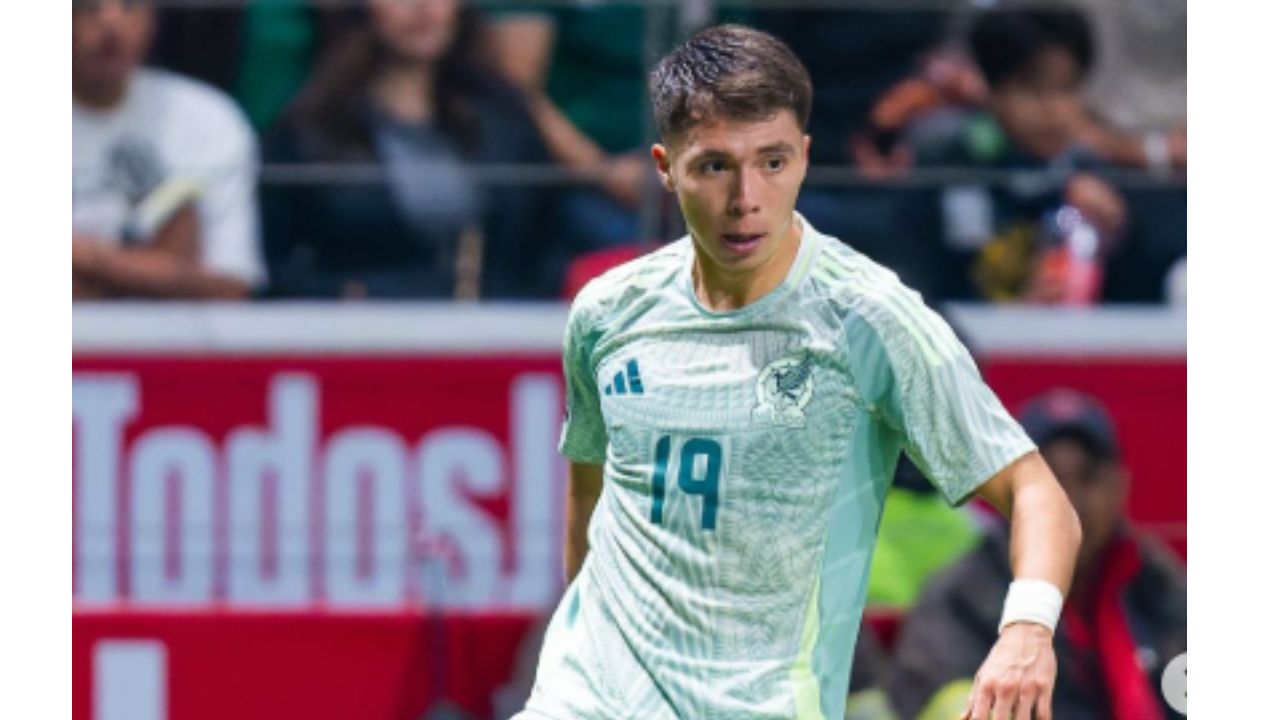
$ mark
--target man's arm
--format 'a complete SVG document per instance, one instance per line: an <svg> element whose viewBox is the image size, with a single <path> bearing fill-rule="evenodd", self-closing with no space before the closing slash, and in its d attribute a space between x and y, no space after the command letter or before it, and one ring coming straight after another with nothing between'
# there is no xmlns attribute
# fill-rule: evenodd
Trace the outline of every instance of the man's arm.
<svg viewBox="0 0 1280 720"><path fill-rule="evenodd" d="M1011 562L1015 579L1033 579L1050 582L1066 597L1081 540L1080 524L1067 496L1039 453L1032 452L1015 461L979 488L978 494L1011 520ZM965 719L985 720L989 717L1046 720L1051 719L1051 699L1056 676L1056 660L1053 649L1053 631L1046 626L1029 622L1015 622L1006 626L976 676Z"/></svg>
<svg viewBox="0 0 1280 720"><path fill-rule="evenodd" d="M500 73L525 94L531 116L553 159L566 168L586 172L599 172L603 191L619 203L633 207L639 205L644 181L651 172L647 153L630 153L611 156L590 137L578 128L546 94L546 81L556 40L556 26L553 19L545 15L531 14L490 20L483 25L484 41Z"/></svg>
<svg viewBox="0 0 1280 720"><path fill-rule="evenodd" d="M199 222L193 205L188 205L166 222L145 245L137 247L116 247L98 240L86 238L73 240L73 287L94 288L104 297L138 296L145 297L238 299L248 296L249 288L242 280L208 272L200 267L199 252Z"/></svg>
<svg viewBox="0 0 1280 720"><path fill-rule="evenodd" d="M544 88L556 37L556 25L553 17L540 13L530 13L487 18L481 25L481 40L499 72L522 91L528 93L541 93Z"/></svg>
<svg viewBox="0 0 1280 720"><path fill-rule="evenodd" d="M590 520L603 486L603 465L571 462L566 498L566 533L564 551L564 568L566 584L572 582L581 569L589 549L587 533Z"/></svg>
<svg viewBox="0 0 1280 720"><path fill-rule="evenodd" d="M531 14L492 19L483 25L484 40L499 72L527 97L531 114L551 153L557 162L574 169L591 169L605 160L605 153L575 126L546 95L546 77L555 43L556 29L554 19L545 15Z"/></svg>

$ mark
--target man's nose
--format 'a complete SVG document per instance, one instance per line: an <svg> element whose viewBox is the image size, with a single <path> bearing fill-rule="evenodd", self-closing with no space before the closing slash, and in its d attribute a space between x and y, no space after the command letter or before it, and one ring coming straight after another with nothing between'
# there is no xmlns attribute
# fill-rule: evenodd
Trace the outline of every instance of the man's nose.
<svg viewBox="0 0 1280 720"><path fill-rule="evenodd" d="M750 169L738 173L734 186L730 204L730 213L736 216L742 216L759 211L759 180Z"/></svg>

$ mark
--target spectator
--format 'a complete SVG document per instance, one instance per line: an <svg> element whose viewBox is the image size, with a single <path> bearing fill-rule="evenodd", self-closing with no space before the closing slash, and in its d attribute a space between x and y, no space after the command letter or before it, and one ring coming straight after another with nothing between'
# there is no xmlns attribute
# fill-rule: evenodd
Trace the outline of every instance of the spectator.
<svg viewBox="0 0 1280 720"><path fill-rule="evenodd" d="M1145 168L1159 174L1185 169L1187 160L1186 92L1187 8L1185 0L1073 0L1088 12L1098 33L1098 60L1087 90L1090 110L1102 121L1090 141L1097 146L1114 148L1112 155L1124 155L1114 162ZM1170 184L1125 189L1125 200L1129 207L1129 227L1124 247L1108 263L1109 276L1117 280L1104 287L1107 302L1155 302L1185 299L1185 268L1187 208L1186 188L1175 173Z"/></svg>
<svg viewBox="0 0 1280 720"><path fill-rule="evenodd" d="M1160 675L1167 664L1186 649L1186 592L1182 568L1169 552L1140 537L1124 518L1129 477L1121 462L1113 423L1095 399L1061 388L1031 400L1019 419L1038 446L1076 508L1084 532L1077 569L1054 640L1059 670L1052 711L1057 720L1179 717L1160 698ZM984 538L981 545L931 582L906 620L897 645L889 693L901 717L954 718L964 710L969 684L997 633L1003 597L1012 578L1008 557L1008 529L1003 523Z"/></svg>
<svg viewBox="0 0 1280 720"><path fill-rule="evenodd" d="M244 298L263 280L254 193L256 141L245 119L228 98L204 84L140 65L153 36L154 10L149 1L86 0L73 6L73 297L79 299L127 297L208 298Z"/></svg>
<svg viewBox="0 0 1280 720"><path fill-rule="evenodd" d="M1143 1L1074 0L1069 4L1033 6L1026 5L979 13L968 37L971 51L989 87L989 106L1013 146L1046 160L1070 148L1110 165L1165 171L1186 166L1185 90L1185 3L1180 14L1173 8L1139 9ZM935 62L924 76L899 85L876 108L886 119L905 108L916 115L941 99L956 99L958 85L971 86L962 69ZM981 156L999 151L998 143L988 142L979 128L968 149ZM976 87L960 92L969 100L981 99L986 89ZM1125 62L1126 53L1143 53L1150 62Z"/></svg>
<svg viewBox="0 0 1280 720"><path fill-rule="evenodd" d="M1091 123L1089 139L1103 152L1108 152L1114 162L1157 171L1186 168L1187 8L1185 0L1073 0L1077 5L1088 12L1098 33L1098 61L1087 90L1089 109L1099 122Z"/></svg>
<svg viewBox="0 0 1280 720"><path fill-rule="evenodd" d="M548 157L518 94L503 82L478 70L470 58L473 22L457 0L370 0L348 19L348 32L327 50L312 77L268 143L267 157L275 163L374 164L380 172L372 181L275 185L268 188L264 206L273 290L277 295L323 297L552 297L560 286L563 262L547 241L547 193L539 188L485 187L472 170L487 163L542 164Z"/></svg>
<svg viewBox="0 0 1280 720"><path fill-rule="evenodd" d="M968 35L970 49L987 87L982 107L937 110L911 123L905 132L918 164L1024 171L983 186L972 182L945 187L941 199L944 241L958 271L945 281L941 294L949 298L981 297L989 300L1086 303L1097 301L1105 259L1123 242L1128 216L1125 200L1094 171L1107 162L1078 139L1079 128L1088 121L1082 87L1094 55L1091 31L1082 12L1063 7L989 11L978 15ZM1045 221L1064 205L1079 213L1097 239L1092 282L1085 291L1075 292L1050 251L1055 229Z"/></svg>
<svg viewBox="0 0 1280 720"><path fill-rule="evenodd" d="M638 5L622 7L588 3L576 7L544 8L526 3L519 8L489 10L483 25L486 50L498 71L524 92L539 129L554 160L568 170L603 173L599 186L564 193L557 223L577 253L639 242L641 232L638 213L645 179L652 176L652 163L645 148L646 62L644 51L646 7Z"/></svg>

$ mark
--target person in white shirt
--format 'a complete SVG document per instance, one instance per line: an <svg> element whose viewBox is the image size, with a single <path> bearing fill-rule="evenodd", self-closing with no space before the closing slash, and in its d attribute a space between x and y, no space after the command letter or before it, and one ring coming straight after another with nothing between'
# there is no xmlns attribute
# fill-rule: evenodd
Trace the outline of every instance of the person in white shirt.
<svg viewBox="0 0 1280 720"><path fill-rule="evenodd" d="M248 122L230 99L211 87L164 71L140 67L154 33L154 10L149 0L75 0L73 16L73 298L82 299L130 297L231 299L246 297L266 279L260 251L256 197L257 146Z"/></svg>

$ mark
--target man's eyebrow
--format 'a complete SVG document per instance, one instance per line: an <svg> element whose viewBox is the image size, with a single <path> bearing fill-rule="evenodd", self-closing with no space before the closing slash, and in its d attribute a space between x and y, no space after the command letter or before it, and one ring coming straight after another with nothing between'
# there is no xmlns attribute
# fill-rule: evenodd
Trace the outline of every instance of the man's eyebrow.
<svg viewBox="0 0 1280 720"><path fill-rule="evenodd" d="M792 156L796 154L795 147L786 141L779 141L760 147L755 151L755 155L783 155ZM731 152L718 148L703 148L691 156L694 162L719 159L732 160L734 156Z"/></svg>
<svg viewBox="0 0 1280 720"><path fill-rule="evenodd" d="M710 159L719 159L730 158L731 154L723 150L714 148L706 148L699 151L691 157L696 161Z"/></svg>
<svg viewBox="0 0 1280 720"><path fill-rule="evenodd" d="M795 149L791 144L784 141L779 141L762 147L757 150L757 155L774 154L795 155Z"/></svg>

